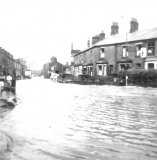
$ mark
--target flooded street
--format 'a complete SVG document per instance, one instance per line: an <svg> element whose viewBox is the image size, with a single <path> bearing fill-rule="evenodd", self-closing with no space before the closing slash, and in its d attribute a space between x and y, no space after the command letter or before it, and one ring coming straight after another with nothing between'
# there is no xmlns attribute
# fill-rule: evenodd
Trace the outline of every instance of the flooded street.
<svg viewBox="0 0 157 160"><path fill-rule="evenodd" d="M98 160L157 160L157 89L153 88L146 88L130 86L126 87L110 86L82 85L70 84L54 83L47 79L38 78L34 78L30 80L23 80L17 81L17 95L21 103L12 110L0 114L0 129L10 135L13 140L10 150L0 157L0 160L75 160L79 159Z"/></svg>

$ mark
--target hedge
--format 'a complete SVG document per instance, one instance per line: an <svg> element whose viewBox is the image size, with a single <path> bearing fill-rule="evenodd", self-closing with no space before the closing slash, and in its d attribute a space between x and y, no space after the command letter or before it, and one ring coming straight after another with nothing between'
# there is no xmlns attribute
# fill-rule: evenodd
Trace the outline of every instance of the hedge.
<svg viewBox="0 0 157 160"><path fill-rule="evenodd" d="M117 73L117 77L121 79L125 79L126 73L128 77L128 83L131 85L149 86L153 87L157 87L157 70L152 69L152 70L137 69L135 70L136 69L133 70L129 69L131 70L124 71L120 71Z"/></svg>

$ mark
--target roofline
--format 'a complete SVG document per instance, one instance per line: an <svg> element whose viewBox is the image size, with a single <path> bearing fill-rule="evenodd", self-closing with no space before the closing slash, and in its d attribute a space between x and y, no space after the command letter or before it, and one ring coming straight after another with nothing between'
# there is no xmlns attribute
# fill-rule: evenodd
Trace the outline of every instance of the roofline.
<svg viewBox="0 0 157 160"><path fill-rule="evenodd" d="M121 44L126 43L126 41L118 43L116 43L104 44L100 45L96 45L95 47L108 46ZM154 39L157 39L157 36L156 38L152 38L144 39L135 40L131 41L127 41L127 44L128 43L137 42L138 41L142 41Z"/></svg>

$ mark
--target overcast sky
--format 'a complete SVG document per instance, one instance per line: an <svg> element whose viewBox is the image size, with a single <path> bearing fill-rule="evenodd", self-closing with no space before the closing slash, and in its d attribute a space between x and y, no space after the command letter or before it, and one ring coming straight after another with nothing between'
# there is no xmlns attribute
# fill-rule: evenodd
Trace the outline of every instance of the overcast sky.
<svg viewBox="0 0 157 160"><path fill-rule="evenodd" d="M93 35L99 34L103 30L106 35L106 37L110 36L111 30L111 26L112 22L118 22L119 26L119 33L129 32L130 26L130 22L131 18L136 18L139 23L139 30L153 28L157 27L157 0L0 0L0 46L12 54L13 54L14 58L25 58L29 62L34 62L41 64L48 62L52 56L56 56L59 62L63 63L70 62L70 58L71 44L73 42L74 49L79 49L81 50L87 48L87 41L89 37L90 42Z"/></svg>

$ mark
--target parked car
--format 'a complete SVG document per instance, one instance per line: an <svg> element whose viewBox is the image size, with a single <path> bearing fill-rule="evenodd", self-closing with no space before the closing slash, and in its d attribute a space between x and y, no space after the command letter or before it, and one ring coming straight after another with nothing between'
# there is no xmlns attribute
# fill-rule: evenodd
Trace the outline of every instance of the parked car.
<svg viewBox="0 0 157 160"><path fill-rule="evenodd" d="M76 78L75 76L73 81L74 83L83 84L93 84L94 82L93 76L92 78L91 76L84 74L79 74Z"/></svg>
<svg viewBox="0 0 157 160"><path fill-rule="evenodd" d="M57 79L58 82L65 83L71 83L73 80L73 76L70 74L59 74L58 78Z"/></svg>
<svg viewBox="0 0 157 160"><path fill-rule="evenodd" d="M57 78L57 82L58 82L62 83L63 81L63 74L59 74Z"/></svg>

